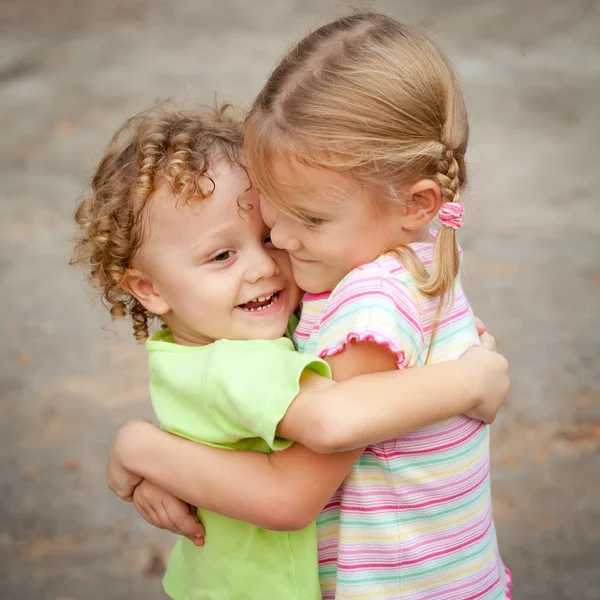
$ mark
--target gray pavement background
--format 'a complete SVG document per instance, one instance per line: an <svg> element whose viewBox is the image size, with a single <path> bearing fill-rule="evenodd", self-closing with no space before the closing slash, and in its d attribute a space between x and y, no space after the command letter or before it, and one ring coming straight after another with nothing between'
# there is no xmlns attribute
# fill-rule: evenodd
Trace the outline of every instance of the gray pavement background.
<svg viewBox="0 0 600 600"><path fill-rule="evenodd" d="M81 188L116 125L160 96L210 104L217 90L220 97L247 106L284 50L311 28L349 10L342 1L141 0L0 0L0 285L3 309L0 313L0 597L4 600L162 599L159 572L172 538L145 525L128 506L112 497L104 485L103 467L108 444L117 427L130 416L149 416L144 350L133 343L127 326L113 325L67 264L73 230L71 215ZM511 361L513 388L509 402L493 431L493 484L497 525L504 557L515 578L515 598L522 600L598 600L600 596L600 327L600 220L598 216L598 140L600 136L600 3L596 0L391 0L370 2L372 7L427 27L440 39L461 72L470 106L473 133L468 225L461 236L466 252L465 283L477 314L482 317Z"/></svg>

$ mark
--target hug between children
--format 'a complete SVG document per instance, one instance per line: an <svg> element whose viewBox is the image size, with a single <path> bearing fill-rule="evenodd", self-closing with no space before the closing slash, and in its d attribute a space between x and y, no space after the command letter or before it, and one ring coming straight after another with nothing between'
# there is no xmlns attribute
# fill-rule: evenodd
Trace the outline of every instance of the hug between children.
<svg viewBox="0 0 600 600"><path fill-rule="evenodd" d="M473 313L460 283L461 250L455 238L463 220L469 126L463 94L450 62L425 34L378 13L364 12L338 19L307 35L280 61L242 121L230 107L194 112L159 105L128 120L114 136L75 214L80 231L73 260L83 265L113 317L130 317L137 340L145 341L149 356L151 401L161 427L137 420L122 427L112 445L107 471L110 489L133 505L148 522L179 534L162 584L174 600L331 600L494 600L511 598L511 578L500 557L492 513L488 429L509 390L507 364ZM153 320L163 326L150 336Z"/></svg>

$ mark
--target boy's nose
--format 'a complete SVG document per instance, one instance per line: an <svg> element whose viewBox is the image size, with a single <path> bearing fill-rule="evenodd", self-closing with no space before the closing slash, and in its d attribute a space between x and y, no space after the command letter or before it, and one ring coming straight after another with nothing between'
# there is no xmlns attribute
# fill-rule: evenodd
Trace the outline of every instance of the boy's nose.
<svg viewBox="0 0 600 600"><path fill-rule="evenodd" d="M275 276L279 274L279 268L275 260L266 252L262 250L262 252L255 254L246 272L246 278L249 283L255 283L262 279L267 279Z"/></svg>

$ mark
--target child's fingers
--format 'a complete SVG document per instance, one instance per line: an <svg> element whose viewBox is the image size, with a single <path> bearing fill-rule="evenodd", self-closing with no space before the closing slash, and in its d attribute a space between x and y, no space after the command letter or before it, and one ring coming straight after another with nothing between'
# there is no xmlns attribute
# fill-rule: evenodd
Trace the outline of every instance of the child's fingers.
<svg viewBox="0 0 600 600"><path fill-rule="evenodd" d="M173 525L179 529L183 535L192 541L197 545L204 545L205 530L201 523L196 520L194 516L189 513L184 515L178 515L172 518Z"/></svg>
<svg viewBox="0 0 600 600"><path fill-rule="evenodd" d="M474 320L476 327L478 335L481 336L486 332L486 328L480 318L474 317Z"/></svg>
<svg viewBox="0 0 600 600"><path fill-rule="evenodd" d="M195 519L195 510L192 515L190 507L184 502L160 490L149 483L142 487L138 488L134 494L133 501L135 508L148 523L154 526L188 538L197 546L204 546L204 527Z"/></svg>
<svg viewBox="0 0 600 600"><path fill-rule="evenodd" d="M139 514L150 524L158 528L164 528L164 525L160 517L151 505L143 500L134 496L134 505Z"/></svg>
<svg viewBox="0 0 600 600"><path fill-rule="evenodd" d="M486 331L480 335L480 339L481 347L485 349L490 350L496 352L496 343L495 338Z"/></svg>
<svg viewBox="0 0 600 600"><path fill-rule="evenodd" d="M167 530L175 534L179 534L177 528L173 526L168 514L161 502L151 501L144 497L142 493L134 496L134 505L143 518L150 524L158 528Z"/></svg>
<svg viewBox="0 0 600 600"><path fill-rule="evenodd" d="M476 326L477 332L480 338L480 343L483 348L493 351L496 351L496 342L494 337L488 333L486 328L480 318L474 317L474 321Z"/></svg>
<svg viewBox="0 0 600 600"><path fill-rule="evenodd" d="M195 546L199 547L203 547L205 544L205 540L204 536L200 537L192 536L184 536L188 538Z"/></svg>
<svg viewBox="0 0 600 600"><path fill-rule="evenodd" d="M181 504L174 506L169 502L167 506L163 501L163 508L170 522L171 526L177 530L179 534L185 536L197 545L204 545L204 527L196 520L195 515L192 515L187 505L178 500Z"/></svg>
<svg viewBox="0 0 600 600"><path fill-rule="evenodd" d="M149 513L145 506L134 498L133 503L137 511L142 517L146 522L156 527L158 526L154 519Z"/></svg>

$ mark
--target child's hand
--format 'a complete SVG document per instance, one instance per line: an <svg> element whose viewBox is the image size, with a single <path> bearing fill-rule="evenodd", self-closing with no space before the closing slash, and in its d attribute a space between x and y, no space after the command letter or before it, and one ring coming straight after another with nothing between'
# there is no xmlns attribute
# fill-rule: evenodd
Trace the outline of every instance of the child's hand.
<svg viewBox="0 0 600 600"><path fill-rule="evenodd" d="M203 546L205 542L204 536L205 532L203 526L198 521L195 515L195 509L183 501L170 494L148 480L143 480L135 489L133 493L133 503L136 509L145 520L152 525L161 529L165 529L173 533L186 537L197 546Z"/></svg>
<svg viewBox="0 0 600 600"><path fill-rule="evenodd" d="M475 386L477 401L475 406L465 415L489 424L495 420L498 410L506 398L510 384L508 373L508 362L503 356L493 351L477 347L469 349L459 361L468 361L468 368Z"/></svg>
<svg viewBox="0 0 600 600"><path fill-rule="evenodd" d="M478 334L480 338L481 347L492 351L496 351L496 345L495 338L488 333L484 324L479 318L475 317L474 319Z"/></svg>

